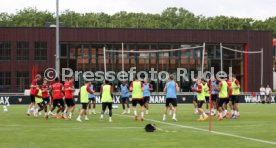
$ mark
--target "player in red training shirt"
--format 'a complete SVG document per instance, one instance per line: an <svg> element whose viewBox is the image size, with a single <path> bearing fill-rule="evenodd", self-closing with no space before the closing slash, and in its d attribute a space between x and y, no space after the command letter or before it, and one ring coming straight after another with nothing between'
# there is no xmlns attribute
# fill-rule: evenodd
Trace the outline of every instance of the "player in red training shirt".
<svg viewBox="0 0 276 148"><path fill-rule="evenodd" d="M74 79L75 78L71 77L67 79L64 84L65 101L65 102L67 106L64 112L65 117L66 115L66 114L69 110L69 114L68 118L71 119L75 108L75 103L73 99L73 94L74 90L75 90L73 85Z"/></svg>
<svg viewBox="0 0 276 148"><path fill-rule="evenodd" d="M54 115L54 118L59 118L58 115L59 112L62 111L62 118L64 119L65 117L63 113L65 108L63 97L63 92L62 94L63 88L62 82L61 84L58 77L57 79L56 77L54 84L53 82L52 87L53 105L51 109L48 113L49 115L54 113L51 113L54 111L57 106L59 106L59 109L57 110L57 114Z"/></svg>
<svg viewBox="0 0 276 148"><path fill-rule="evenodd" d="M31 107L32 109L35 105L35 96L36 96L38 92L37 88L38 86L37 82L41 80L41 78L42 78L40 74L37 74L35 77L35 78L32 82L30 86L30 96L31 102L29 106L27 111L27 115L30 116Z"/></svg>
<svg viewBox="0 0 276 148"><path fill-rule="evenodd" d="M233 109L233 108L231 100L232 94L232 89L228 89L228 93L229 95L227 101L226 100L225 105L226 113L224 114L228 114L227 107L228 103L229 105L229 107L232 113ZM229 77L227 81L228 88L231 88L232 84L232 75L229 75Z"/></svg>
<svg viewBox="0 0 276 148"><path fill-rule="evenodd" d="M48 104L50 110L50 104L49 91L49 87L47 79L43 79L43 84L41 86L42 94L42 98L45 104L46 105L44 109L45 113L45 119L48 119L47 106Z"/></svg>

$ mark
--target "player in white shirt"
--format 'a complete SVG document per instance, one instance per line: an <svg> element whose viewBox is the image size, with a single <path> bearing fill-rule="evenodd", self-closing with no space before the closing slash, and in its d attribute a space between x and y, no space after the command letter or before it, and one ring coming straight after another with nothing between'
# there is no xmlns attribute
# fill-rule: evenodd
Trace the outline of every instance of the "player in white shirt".
<svg viewBox="0 0 276 148"><path fill-rule="evenodd" d="M265 101L266 90L262 84L260 88L260 93L261 101L264 105Z"/></svg>
<svg viewBox="0 0 276 148"><path fill-rule="evenodd" d="M269 85L267 85L266 90L266 101L267 103L271 103L271 97L272 91Z"/></svg>

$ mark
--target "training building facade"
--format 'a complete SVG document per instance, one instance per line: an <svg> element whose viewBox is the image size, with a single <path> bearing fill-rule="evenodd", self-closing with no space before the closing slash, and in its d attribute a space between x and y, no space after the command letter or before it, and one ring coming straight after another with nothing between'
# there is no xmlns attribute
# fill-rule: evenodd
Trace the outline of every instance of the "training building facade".
<svg viewBox="0 0 276 148"><path fill-rule="evenodd" d="M240 51L255 51L263 49L264 53L263 70L263 84L272 86L273 55L272 36L272 32L268 31L255 31L245 30L241 31L231 30L190 30L168 29L134 29L112 28L60 28L60 68L71 68L78 71L104 71L104 63L103 46L108 50L117 50L121 51L123 42L125 51L166 50L183 48L188 49L174 52L152 53L130 53L124 54L124 70L128 71L130 67L136 67L136 71L144 70L149 71L151 67L158 71L167 71L171 73L176 73L176 68L186 68L189 75L191 71L196 71L201 70L202 56L204 56L204 70L209 70L213 66L215 73L221 69L220 54L220 42L223 46ZM0 30L0 93L7 92L22 92L30 86L32 74L32 69L34 65L38 65L38 72L42 74L45 69L55 67L55 40L55 28L2 27ZM228 72L228 67L232 67L234 73L240 81L243 91L258 91L261 84L261 54L244 54L223 49L223 70ZM107 71L113 71L117 72L122 70L122 53L106 53ZM190 78L187 82L183 78L179 82L182 91L189 91L193 82ZM157 81L159 82L152 82L154 85L154 91L162 91L165 82ZM206 43L205 54L201 48L194 48L202 45ZM114 80L113 85L118 86L120 82ZM97 87L101 86L100 82L94 82ZM74 86L78 87L80 83L76 82ZM195 49L188 50L190 47Z"/></svg>

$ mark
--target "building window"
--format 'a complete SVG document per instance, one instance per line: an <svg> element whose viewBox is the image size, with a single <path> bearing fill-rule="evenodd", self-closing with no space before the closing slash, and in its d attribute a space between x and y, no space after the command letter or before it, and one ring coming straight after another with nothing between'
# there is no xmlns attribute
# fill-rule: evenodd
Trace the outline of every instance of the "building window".
<svg viewBox="0 0 276 148"><path fill-rule="evenodd" d="M19 92L24 92L24 90L29 88L30 83L29 82L29 72L17 72L16 75L16 90Z"/></svg>
<svg viewBox="0 0 276 148"><path fill-rule="evenodd" d="M47 42L35 42L34 49L34 60L47 60Z"/></svg>
<svg viewBox="0 0 276 148"><path fill-rule="evenodd" d="M0 72L0 92L10 92L11 90L11 72Z"/></svg>
<svg viewBox="0 0 276 148"><path fill-rule="evenodd" d="M20 41L22 42L17 42L17 55L16 59L19 60L29 60L29 44L28 42Z"/></svg>
<svg viewBox="0 0 276 148"><path fill-rule="evenodd" d="M10 60L11 58L11 43L9 42L4 41L6 42L4 42L0 41L0 60Z"/></svg>

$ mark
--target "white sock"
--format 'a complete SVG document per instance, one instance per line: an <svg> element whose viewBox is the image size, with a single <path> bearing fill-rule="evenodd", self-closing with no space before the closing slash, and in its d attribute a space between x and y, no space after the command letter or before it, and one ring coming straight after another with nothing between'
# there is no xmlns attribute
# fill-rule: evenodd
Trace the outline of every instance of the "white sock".
<svg viewBox="0 0 276 148"><path fill-rule="evenodd" d="M135 117L137 115L137 111L135 109L134 113Z"/></svg>
<svg viewBox="0 0 276 148"><path fill-rule="evenodd" d="M203 117L206 117L206 113L204 111L203 113Z"/></svg>
<svg viewBox="0 0 276 148"><path fill-rule="evenodd" d="M163 114L163 120L166 120L166 114Z"/></svg>
<svg viewBox="0 0 276 148"><path fill-rule="evenodd" d="M173 119L177 118L176 117L176 114L174 112L173 114Z"/></svg>
<svg viewBox="0 0 276 148"><path fill-rule="evenodd" d="M101 114L100 118L103 119L103 114Z"/></svg>
<svg viewBox="0 0 276 148"><path fill-rule="evenodd" d="M81 118L81 115L80 115L76 118L79 119Z"/></svg>
<svg viewBox="0 0 276 148"><path fill-rule="evenodd" d="M144 112L141 112L141 117L144 117Z"/></svg>
<svg viewBox="0 0 276 148"><path fill-rule="evenodd" d="M112 120L112 117L109 117L109 120Z"/></svg>

